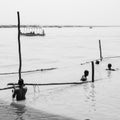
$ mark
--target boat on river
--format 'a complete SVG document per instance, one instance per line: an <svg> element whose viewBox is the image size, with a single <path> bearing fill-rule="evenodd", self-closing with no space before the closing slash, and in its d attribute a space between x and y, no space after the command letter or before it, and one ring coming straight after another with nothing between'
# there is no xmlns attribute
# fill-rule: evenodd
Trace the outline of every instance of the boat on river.
<svg viewBox="0 0 120 120"><path fill-rule="evenodd" d="M35 36L45 36L45 32L44 29L40 29L43 31L41 33L39 29L39 32L36 32L32 30L33 31L28 32L24 32L20 31L20 35L25 36L32 36L30 37Z"/></svg>

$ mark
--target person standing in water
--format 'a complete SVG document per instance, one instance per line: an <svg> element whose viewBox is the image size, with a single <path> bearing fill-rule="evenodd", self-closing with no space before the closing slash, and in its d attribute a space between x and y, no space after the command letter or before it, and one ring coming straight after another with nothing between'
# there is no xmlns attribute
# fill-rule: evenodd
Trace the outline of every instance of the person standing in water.
<svg viewBox="0 0 120 120"><path fill-rule="evenodd" d="M19 84L18 88L14 88L13 95L12 96L13 100L14 100L15 96L17 101L24 100L26 99L25 94L26 96L27 89L24 84L23 78L22 80L21 78L18 82L18 86Z"/></svg>
<svg viewBox="0 0 120 120"><path fill-rule="evenodd" d="M87 76L89 75L89 71L87 69L86 71L85 69L84 74L80 80L83 81L87 81Z"/></svg>

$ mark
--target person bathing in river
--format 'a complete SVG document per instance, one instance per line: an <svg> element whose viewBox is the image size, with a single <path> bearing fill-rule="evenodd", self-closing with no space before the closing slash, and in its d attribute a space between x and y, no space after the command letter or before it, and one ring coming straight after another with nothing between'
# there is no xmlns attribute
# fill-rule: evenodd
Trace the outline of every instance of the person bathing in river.
<svg viewBox="0 0 120 120"><path fill-rule="evenodd" d="M12 96L13 100L14 100L15 96L17 101L24 100L26 99L25 94L26 96L27 89L24 84L23 78L22 80L21 78L18 82L18 86L19 84L18 88L14 88L13 95Z"/></svg>
<svg viewBox="0 0 120 120"><path fill-rule="evenodd" d="M87 81L87 76L89 75L89 71L87 69L86 71L85 69L84 74L80 80L83 81Z"/></svg>
<svg viewBox="0 0 120 120"><path fill-rule="evenodd" d="M105 70L115 71L116 70L112 68L112 64L109 63L108 66L109 67Z"/></svg>

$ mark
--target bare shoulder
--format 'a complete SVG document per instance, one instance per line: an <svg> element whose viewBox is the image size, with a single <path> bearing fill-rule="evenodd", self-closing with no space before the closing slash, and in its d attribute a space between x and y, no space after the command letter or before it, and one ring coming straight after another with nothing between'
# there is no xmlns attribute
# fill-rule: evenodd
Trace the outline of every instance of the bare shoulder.
<svg viewBox="0 0 120 120"><path fill-rule="evenodd" d="M25 87L23 87L24 91L27 91L27 87L23 86Z"/></svg>
<svg viewBox="0 0 120 120"><path fill-rule="evenodd" d="M83 75L81 79L79 80L83 81L86 81L88 79Z"/></svg>
<svg viewBox="0 0 120 120"><path fill-rule="evenodd" d="M27 89L27 87L25 86L22 88Z"/></svg>

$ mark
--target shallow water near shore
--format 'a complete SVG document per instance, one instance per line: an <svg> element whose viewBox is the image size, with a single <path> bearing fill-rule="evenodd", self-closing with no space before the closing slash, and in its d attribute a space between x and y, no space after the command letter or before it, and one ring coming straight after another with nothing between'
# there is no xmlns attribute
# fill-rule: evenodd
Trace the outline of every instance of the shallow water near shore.
<svg viewBox="0 0 120 120"><path fill-rule="evenodd" d="M8 104L4 102L0 102L0 119L3 120L74 120L74 119L61 116L47 113L48 112L45 112L31 108L26 106L19 103L14 103Z"/></svg>
<svg viewBox="0 0 120 120"><path fill-rule="evenodd" d="M95 82L78 85L68 85L46 86L28 86L28 91L26 97L26 101L20 103L12 104L12 90L8 90L0 91L1 96L0 99L0 111L1 120L29 120L45 119L54 120L66 120L70 119L85 120L120 120L120 86L119 88L120 83L119 79L120 79L119 73L120 73L120 57L116 57L114 58L109 58L105 59L98 65L95 64ZM119 37L120 28L95 28L91 29L87 28L48 28L45 29L46 35L45 37L25 37L21 36L22 56L22 71L29 71L33 70L33 72L22 73L22 77L26 83L48 83L75 82L79 82L82 75L85 69L89 70L88 81L91 81L91 62L87 63L85 62L100 58L99 57L99 47L98 40L101 40L102 46L103 57L115 56L119 56L120 36ZM7 83L16 82L18 81L18 74L10 74L18 71L18 63L17 33L17 29L0 29L0 50L0 77L1 81L0 88L7 87ZM112 67L116 69L116 71L106 71L107 65L108 63L112 63ZM44 71L35 71L38 69L49 69ZM2 75L2 73L10 73L7 75ZM50 69L55 68L57 69Z"/></svg>

